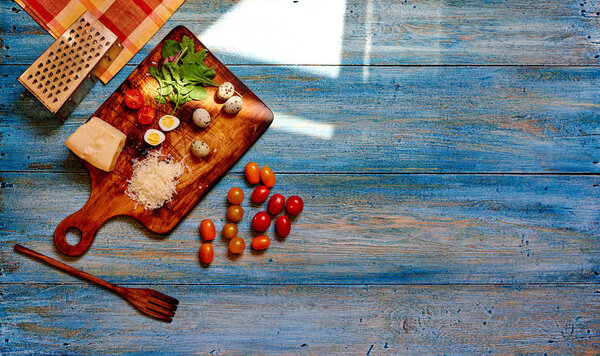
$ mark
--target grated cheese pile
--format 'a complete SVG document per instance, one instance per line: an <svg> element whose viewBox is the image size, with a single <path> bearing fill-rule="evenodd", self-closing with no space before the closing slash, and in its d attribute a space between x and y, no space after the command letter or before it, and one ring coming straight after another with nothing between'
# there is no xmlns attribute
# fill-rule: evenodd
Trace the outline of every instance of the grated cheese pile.
<svg viewBox="0 0 600 356"><path fill-rule="evenodd" d="M128 181L128 186L126 192L128 196L148 210L156 209L171 201L173 196L176 192L176 187L180 177L183 173L186 167L183 161L175 162L172 157L163 155L160 150L153 150L144 160L134 160L133 167L133 173L131 177Z"/></svg>

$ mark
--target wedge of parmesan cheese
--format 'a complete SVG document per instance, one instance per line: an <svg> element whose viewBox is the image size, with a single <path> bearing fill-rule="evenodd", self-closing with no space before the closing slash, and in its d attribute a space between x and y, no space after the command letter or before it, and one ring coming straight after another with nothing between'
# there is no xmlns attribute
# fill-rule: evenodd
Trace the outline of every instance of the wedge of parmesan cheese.
<svg viewBox="0 0 600 356"><path fill-rule="evenodd" d="M125 143L126 135L111 125L97 117L92 117L88 122L80 126L67 140L64 144L79 157L91 164L95 167L107 172L112 171L116 165L117 159L120 154Z"/></svg>

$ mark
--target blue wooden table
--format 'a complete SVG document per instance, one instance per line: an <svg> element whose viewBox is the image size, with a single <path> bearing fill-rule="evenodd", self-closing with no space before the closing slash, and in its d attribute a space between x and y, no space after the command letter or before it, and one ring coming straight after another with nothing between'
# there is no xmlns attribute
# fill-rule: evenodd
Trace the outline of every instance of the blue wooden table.
<svg viewBox="0 0 600 356"><path fill-rule="evenodd" d="M137 353L169 351L205 354L349 354L596 353L600 350L600 31L600 1L529 0L485 1L302 0L273 2L188 0L121 73L105 86L98 84L64 124L50 114L15 80L54 40L13 1L1 0L0 53L0 353ZM56 251L51 238L56 224L83 205L89 194L89 175L62 143L106 99L168 31L179 24L189 28L276 113L272 127L170 235L155 235L130 218L115 218L101 228L91 249L82 258L67 258ZM246 252L238 258L229 258L225 241L215 240L215 261L206 269L198 261L200 220L210 217L219 229L225 221L225 194L230 187L244 184L243 167L248 160L272 167L277 174L277 193L303 196L306 206L287 239L276 239L265 253ZM172 325L144 317L115 295L12 252L17 242L117 284L150 287L177 297L182 302ZM244 203L246 214L239 232L249 244L249 220L256 208ZM218 37L221 30L239 35Z"/></svg>

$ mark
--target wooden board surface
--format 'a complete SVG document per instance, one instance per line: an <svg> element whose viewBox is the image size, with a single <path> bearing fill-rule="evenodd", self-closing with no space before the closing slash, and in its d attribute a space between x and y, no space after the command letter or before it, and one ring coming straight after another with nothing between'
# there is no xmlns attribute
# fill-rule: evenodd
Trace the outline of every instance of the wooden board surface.
<svg viewBox="0 0 600 356"><path fill-rule="evenodd" d="M278 62L266 50L256 57L245 56L237 47L215 48L214 53L276 113L273 125L199 204L167 235L154 234L130 217L117 217L101 227L93 249L80 258L65 258L53 247L51 233L66 211L77 211L90 193L88 173L61 143L86 120L174 26L184 25L204 41L206 31L238 9L265 2L188 0L108 87L97 85L65 125L43 114L15 79L53 40L10 0L0 0L0 91L0 329L0 353L62 354L163 352L210 354L347 354L370 355L427 354L596 354L600 348L598 302L600 297L599 224L600 147L598 125L598 1L418 1L369 0L345 2L341 57L336 60ZM225 222L225 194L231 186L243 184L242 168L248 160L270 165L278 174L277 191L285 195L298 194L307 200L306 211L295 222L291 236L258 255L248 250L238 259L228 257L224 240L215 240L215 263L204 269L197 260L199 220L211 217L219 227ZM179 298L183 304L169 327L141 315L115 296L12 253L12 245L18 242L128 287L146 285ZM315 14L324 9L321 1L281 2L282 6L312 6ZM258 19L286 19L275 5ZM241 235L250 240L249 218L240 224ZM60 208L52 199L67 194ZM290 25L288 29L307 36L308 32ZM244 206L250 216L261 207Z"/></svg>
<svg viewBox="0 0 600 356"><path fill-rule="evenodd" d="M227 205L224 198L230 187L240 186L249 194L242 175L231 174L226 176L168 236L150 233L130 218L117 218L100 229L93 248L76 262L83 268L119 283L210 284L299 284L378 283L382 284L513 283L600 283L600 210L594 202L600 201L599 177L592 176L478 175L448 175L280 174L274 191L287 196L294 194L304 197L305 211L294 222L290 237L274 240L266 253L247 253L234 259L228 255L226 241L219 236L214 242L215 260L209 268L201 268L196 258L200 244L198 225L202 219L211 218L219 231L224 224ZM78 207L88 193L87 178L84 173L61 175L49 173L4 174L3 211L0 216L6 225L0 236L8 244L19 242L57 259L62 257L48 241L50 232L64 213L55 207L55 200L61 197L66 206ZM4 265L19 269L19 274L7 274L2 280L12 283L27 280L68 283L72 279L41 268L36 262L25 260L8 249L4 257ZM246 201L242 204L246 217L239 225L240 237L251 237L250 218L265 207L253 206ZM45 199L39 201L38 196L43 190ZM123 261L128 261L128 268L123 271ZM274 237L272 226L266 234ZM71 193L69 197L62 197L65 190Z"/></svg>
<svg viewBox="0 0 600 356"><path fill-rule="evenodd" d="M362 82L360 67L343 67L340 78L334 80L306 72L306 67L276 66L243 66L232 69L279 116L266 134L233 169L241 173L247 161L256 161L285 172L452 173L505 173L600 173L598 110L597 94L600 89L600 69L585 67L372 67L369 81ZM97 85L71 118L64 125L47 116L32 118L25 115L40 109L39 104L13 80L25 66L2 66L0 70L0 87L9 96L0 106L5 114L0 126L7 131L0 143L1 161L7 171L84 171L83 167L62 143L91 114L115 88ZM52 138L41 145L34 139L39 136ZM123 80L128 73L122 73L114 80ZM298 153L310 149L310 155Z"/></svg>
<svg viewBox="0 0 600 356"><path fill-rule="evenodd" d="M159 286L160 291L177 296L181 302L173 323L166 325L144 317L111 294L87 285L58 284L44 285L19 284L0 295L5 316L0 350L19 352L42 350L44 354L96 353L101 349L105 354L163 352L168 348L183 353L222 354L293 354L312 355L335 354L379 355L420 354L505 354L522 353L573 354L594 354L598 347L600 334L596 317L592 311L600 309L600 298L591 285L541 285L385 286L362 285L354 286L281 286L276 288L262 285L209 286L197 285L189 286L171 285Z"/></svg>
<svg viewBox="0 0 600 356"><path fill-rule="evenodd" d="M84 161L91 178L91 195L84 206L58 224L54 234L55 244L62 253L71 256L79 256L86 252L91 245L98 228L111 218L122 215L134 217L150 230L157 233L168 233L180 220L262 134L272 122L273 114L259 98L209 52L204 62L217 73L214 79L217 83L231 82L236 90L244 99L244 108L234 115L223 112L223 102L216 98L216 87L207 87L207 99L186 103L174 113L181 121L179 127L165 134L166 140L158 147L153 149L144 142L144 133L151 128L159 130L158 117L173 113L174 103L159 104L154 100L158 84L148 73L150 67L161 61L162 44L167 40L181 41L184 35L194 40L196 51L206 49L191 32L184 27L176 27L159 43L133 72L93 114L117 128L128 137L113 171L107 173ZM157 209L148 210L127 195L127 180L132 177L134 160L144 158L146 153L158 149L165 155L172 157L175 162L183 161L187 168L178 180L177 191L172 200ZM137 111L127 108L124 98L126 91L137 88L144 94L145 104L156 109L156 118L151 125L141 125L136 118ZM192 122L192 112L198 108L205 108L211 116L210 126L206 129L199 128ZM202 139L210 148L209 156L200 160L191 154L190 148L193 140ZM74 227L81 231L81 239L75 246L66 242L66 232Z"/></svg>
<svg viewBox="0 0 600 356"><path fill-rule="evenodd" d="M393 65L578 65L597 66L600 62L600 34L598 30L600 4L598 0L576 1L552 0L490 0L486 1L472 0L457 1L435 0L398 1L392 0L347 0L340 21L343 25L342 54L339 58L322 60L324 56L317 56L309 63L283 58L274 64ZM279 32L294 35L295 27L286 28L279 20L294 16L301 16L316 29L328 30L328 24L315 21L307 11L300 13L274 7L260 9L274 16L266 19L252 12L253 8L265 3L250 1L246 3L234 0L215 1L209 0L187 0L167 23L132 60L137 65L174 26L184 25L195 33L207 46L212 47L203 38L217 22L235 11L240 11L237 18L260 29L270 25L274 33L260 32L269 36L267 40L280 39ZM18 64L30 64L53 40L11 0L2 0L0 4L3 14L2 29L4 44L0 50L3 63ZM226 65L273 63L273 52L251 58L233 48L217 48L215 53ZM300 45L302 49L309 50L321 39L312 31L304 31L312 36ZM324 11L316 0L292 3L296 6L314 6L312 14ZM249 38L255 46L260 46L265 37ZM259 31L249 27L244 30L251 35ZM26 39L29 48L23 52L21 44ZM220 45L219 38L211 37L214 44ZM333 0L333 4L340 4L340 0ZM339 14L333 13L337 22Z"/></svg>

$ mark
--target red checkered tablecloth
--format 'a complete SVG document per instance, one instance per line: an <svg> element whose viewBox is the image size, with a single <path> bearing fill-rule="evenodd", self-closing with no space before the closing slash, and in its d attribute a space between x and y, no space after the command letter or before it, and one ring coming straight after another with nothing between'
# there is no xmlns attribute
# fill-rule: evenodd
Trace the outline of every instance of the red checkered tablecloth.
<svg viewBox="0 0 600 356"><path fill-rule="evenodd" d="M172 15L185 0L14 0L23 8L42 26L55 38L59 36L78 18L87 10L88 10L113 32L118 36L124 47L122 51L100 78L103 83L110 81L130 59L134 56Z"/></svg>

